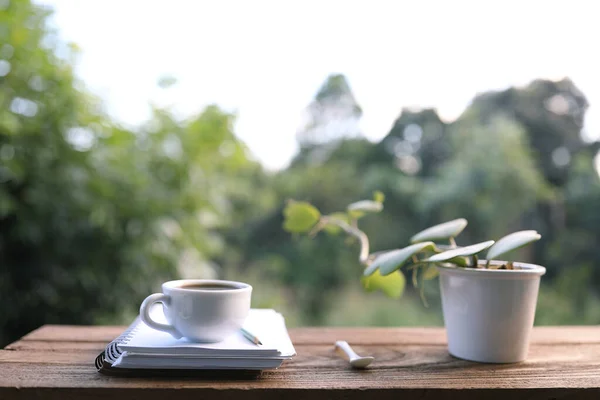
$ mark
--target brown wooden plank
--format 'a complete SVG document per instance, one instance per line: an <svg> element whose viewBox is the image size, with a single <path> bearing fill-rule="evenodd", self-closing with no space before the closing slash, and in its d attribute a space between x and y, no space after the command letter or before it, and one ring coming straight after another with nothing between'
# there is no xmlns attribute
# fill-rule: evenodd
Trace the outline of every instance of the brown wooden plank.
<svg viewBox="0 0 600 400"><path fill-rule="evenodd" d="M363 399L392 400L478 400L482 399L491 400L547 400L551 399L572 400L597 400L600 392L594 388L573 389L569 388L521 389L475 389L467 390L445 389L389 389L383 388L371 390L339 389L326 390L294 389L279 388L275 389L265 388L251 390L237 389L204 388L200 391L194 387L171 388L165 389L139 387L128 389L82 388L72 388L59 390L51 388L24 388L7 390L3 392L2 400L16 400L37 398L47 400L79 399L98 400L112 399L143 400L163 400L167 399L196 400L238 400L242 399L253 400L292 400L296 399L327 400L359 400Z"/></svg>
<svg viewBox="0 0 600 400"><path fill-rule="evenodd" d="M411 344L446 345L445 329L441 328L331 328L314 327L316 328L291 328L290 333L294 344L331 344L338 340L343 339L356 344ZM110 342L127 328L122 326L64 326L48 325L35 330L21 339L24 340L47 341ZM555 343L559 344L576 343L600 343L600 326L569 326L567 327L535 327L531 336L532 343Z"/></svg>
<svg viewBox="0 0 600 400"><path fill-rule="evenodd" d="M316 328L296 328L290 329L290 334L295 344L332 344L337 340L343 339L356 344L414 344L441 345L446 346L447 342L445 328L414 328L410 327L392 328ZM600 326L565 326L561 327L534 327L531 337L532 343L555 343L559 344L578 343L593 343L600 344Z"/></svg>
<svg viewBox="0 0 600 400"><path fill-rule="evenodd" d="M309 382L305 387L320 387L331 382L326 379L333 374L340 380L339 385L354 387L356 378L361 377L360 384L366 387L405 387L405 379L416 385L426 385L430 378L439 378L451 382L450 387L473 385L480 388L501 387L528 387L538 379L552 379L558 387L572 379L595 378L595 386L600 386L600 345L538 345L532 346L528 360L522 363L502 365L473 363L451 357L442 346L405 345L401 346L356 346L357 352L375 356L376 360L369 369L363 372L349 370L346 362L337 356L331 346L298 346L298 356L284 363L285 367L273 373L273 384L282 384L281 376L292 372L297 379ZM50 370L58 364L68 364L60 367L94 372L93 361L97 353L91 350L57 352L41 349L37 351L0 351L0 361L4 368L9 364L22 366L24 374L27 370ZM74 381L68 374L61 376L60 381L43 381L43 377L35 378L29 385L41 384L55 386L87 386L87 381ZM17 382L4 373L0 379L0 386L11 386ZM394 375L402 376L401 380L389 376ZM387 384L379 381L385 376ZM115 381L116 385L127 381ZM14 378L22 379L22 375Z"/></svg>
<svg viewBox="0 0 600 400"><path fill-rule="evenodd" d="M21 340L48 341L60 341L83 342L109 342L120 335L128 327L124 326L86 326L64 325L45 325L24 336Z"/></svg>
<svg viewBox="0 0 600 400"><path fill-rule="evenodd" d="M580 362L576 365L561 367L555 364L550 368L544 364L522 364L518 367L494 366L478 366L474 368L470 363L453 359L448 356L444 361L438 360L432 369L432 364L410 365L394 365L375 368L364 371L353 371L341 365L337 367L310 368L306 366L287 365L279 370L265 372L256 380L234 380L230 379L221 381L210 380L158 378L151 379L112 377L99 374L91 366L21 363L4 363L0 380L0 387L81 388L113 388L117 389L140 388L166 389L171 388L198 388L243 389L248 390L265 388L278 389L358 389L363 390L394 389L513 389L556 388L600 388L597 362Z"/></svg>
<svg viewBox="0 0 600 400"><path fill-rule="evenodd" d="M27 362L43 364L66 363L70 362L79 365L89 364L103 349L102 345L89 343L77 343L78 348L63 347L64 343L58 342L31 342L17 342L25 344L13 350L0 350L0 362ZM450 358L445 347L435 345L431 346L419 345L380 345L374 346L356 345L355 349L359 354L372 355L377 358L371 369L394 367L416 367L426 365L436 366L441 363L445 365L451 360L463 363L458 359ZM527 362L519 364L503 365L468 363L469 368L487 370L492 366L496 368L508 368L514 371L526 364L530 368L536 364L545 364L549 365L553 363L562 368L572 364L576 366L578 362L591 363L597 359L600 364L600 345L593 344L565 345L550 345L539 344L531 346ZM318 345L302 345L296 347L298 355L285 364L290 366L312 368L340 368L345 366L344 361L337 356L332 346Z"/></svg>
<svg viewBox="0 0 600 400"><path fill-rule="evenodd" d="M86 349L70 349L68 350L54 351L36 350L18 351L0 350L0 366L3 363L13 362L39 364L66 364L88 366L94 363L96 357L101 351Z"/></svg>
<svg viewBox="0 0 600 400"><path fill-rule="evenodd" d="M10 350L29 351L33 350L54 351L54 352L71 350L75 351L92 349L97 351L101 351L106 347L107 343L105 342L79 342L57 341L44 341L20 340L7 346L5 349Z"/></svg>
<svg viewBox="0 0 600 400"><path fill-rule="evenodd" d="M528 361L517 364L501 365L473 363L453 358L447 353L444 330L437 328L299 328L290 330L299 355L278 370L265 372L256 379L157 378L147 379L103 376L95 371L92 361L106 343L121 332L125 327L79 327L47 326L35 331L0 352L0 399L41 398L93 398L162 399L166 396L174 398L271 399L281 398L350 399L375 396L379 399L448 398L530 399L565 398L600 398L600 327L553 327L535 328ZM337 339L348 339L359 353L375 355L376 360L367 371L353 371L333 352L332 343Z"/></svg>

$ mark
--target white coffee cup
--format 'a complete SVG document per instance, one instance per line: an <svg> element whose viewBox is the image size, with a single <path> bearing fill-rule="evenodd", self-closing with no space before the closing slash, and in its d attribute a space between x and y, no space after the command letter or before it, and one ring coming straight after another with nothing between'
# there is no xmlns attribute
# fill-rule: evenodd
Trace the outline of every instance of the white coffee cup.
<svg viewBox="0 0 600 400"><path fill-rule="evenodd" d="M142 303L140 309L140 316L143 322L154 329L170 333L174 337L178 339L184 337L195 342L219 342L235 332L241 328L250 310L252 287L246 283L221 280L195 280L187 279L166 282L162 284L162 293L156 293L149 296ZM157 322L150 317L150 310L153 304L158 302L162 303L165 316L169 324Z"/></svg>

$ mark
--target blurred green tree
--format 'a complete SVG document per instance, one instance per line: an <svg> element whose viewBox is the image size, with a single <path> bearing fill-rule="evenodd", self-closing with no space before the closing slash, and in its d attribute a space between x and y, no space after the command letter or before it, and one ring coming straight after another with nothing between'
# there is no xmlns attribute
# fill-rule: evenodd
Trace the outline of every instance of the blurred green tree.
<svg viewBox="0 0 600 400"><path fill-rule="evenodd" d="M0 288L8 307L0 315L0 345L44 323L91 323L95 321L113 319L115 315L134 314L144 296L158 288L157 283L180 275L211 276L216 272L207 261L224 250L224 242L219 232L250 205L247 177L261 175L260 166L247 158L247 148L232 134L234 117L213 105L198 116L187 121L178 121L167 110L155 109L151 120L137 132L121 128L105 115L98 100L89 95L73 77L74 47L60 43L46 25L49 12L27 0L11 0L0 14L0 188Z"/></svg>
<svg viewBox="0 0 600 400"><path fill-rule="evenodd" d="M535 210L537 203L549 198L553 193L534 162L524 129L515 121L500 116L484 125L464 115L460 120L453 124L450 131L453 157L437 169L435 176L424 184L423 189L417 196L418 202L424 214L431 215L438 221L444 221L460 216L466 218L470 224L462 239L468 241L483 237L499 238L508 233L527 228L523 224L523 216Z"/></svg>
<svg viewBox="0 0 600 400"><path fill-rule="evenodd" d="M460 217L468 218L471 225L462 239L474 242L483 237L500 237L508 232L531 227L542 232L545 240L511 257L543 264L549 267L547 282L552 283L553 276L561 280L562 286L545 285L545 299L553 299L555 289L564 295L568 289L589 281L582 276L597 276L589 269L594 256L574 257L560 244L583 236L586 250L596 235L593 225L597 212L588 208L598 204L591 189L597 186L598 175L591 165L591 159L597 150L581 140L580 133L587 100L569 80L554 82L539 80L524 88L480 95L456 122L442 122L434 110L404 110L389 133L381 142L373 144L363 139L345 138L303 147L292 166L278 176L279 182L276 186L284 198L310 201L325 213L336 211L349 202L369 197L374 190L382 190L386 195L386 207L382 213L366 219L360 227L369 234L373 250L397 247L407 240L410 233L442 221ZM296 288L315 288L328 294L311 293L316 304L328 305L324 300L331 292L352 284L340 275L354 272L334 263L342 261L357 264L349 258L338 258L349 249L339 250L332 238L322 238L317 243L298 238L296 249L276 238L271 247L261 248L267 253L278 252L288 263L286 284ZM584 309L594 309L593 287L584 287L580 294L586 301L565 301L563 306L572 308L591 301ZM329 268L339 275L336 281L323 278L331 271L311 270L313 265L322 265L316 254L328 254ZM281 226L280 215L264 220L265 236L274 235ZM317 164L309 162L311 154L327 154ZM589 321L597 314L581 311L582 321ZM314 317L316 311L304 307L306 303L298 302L303 311ZM573 225L559 222L566 212ZM577 196L571 195L576 187L587 187ZM560 273L565 268L586 272ZM316 247L328 246L328 252L321 253ZM296 267L291 259L302 259ZM311 321L322 321L330 313ZM546 307L542 320L548 321ZM587 252L575 245L582 255ZM589 215L577 214L585 209Z"/></svg>
<svg viewBox="0 0 600 400"><path fill-rule="evenodd" d="M8 306L0 316L0 345L44 323L91 323L134 314L141 299L167 278L213 276L251 279L259 305L288 309L290 318L303 324L328 324L333 313L337 324L348 323L340 315L357 316L355 321L401 322L442 321L425 315L411 296L411 288L400 313L395 303L385 299L390 308L370 317L371 304L384 305L376 296L365 303L359 289L358 245L341 237L325 236L316 241L283 233L281 209L288 198L310 201L325 213L334 212L381 189L386 195L385 211L361 222L361 228L369 234L373 251L399 247L412 233L446 219L465 217L471 222L462 239L474 242L480 237L495 237L527 226L539 230L544 238L520 257L548 266L540 301L542 323L600 322L598 255L593 248L600 238L599 205L600 180L592 162L598 159L598 145L583 142L580 133L588 101L569 79L555 82L538 79L525 87L478 95L460 118L452 123L443 122L434 109L403 110L384 139L374 144L359 135L362 111L344 75L329 75L308 106L297 134L301 150L287 170L266 174L233 133L234 115L212 106L183 121L167 109L153 109L150 120L137 129L124 129L108 117L100 104L72 75L77 46L61 43L45 23L49 12L27 0L10 0L0 12L0 289ZM175 77L163 76L157 84L165 89L176 83ZM335 313L348 300L352 301L353 312ZM436 287L427 287L434 310ZM262 294L275 293L266 303Z"/></svg>
<svg viewBox="0 0 600 400"><path fill-rule="evenodd" d="M301 151L293 161L292 166L299 163L314 164L321 164L327 161L332 153L345 139L356 138L360 136L359 122L362 115L362 110L357 102L345 76L340 74L332 74L324 82L316 94L314 99L305 110L296 135Z"/></svg>
<svg viewBox="0 0 600 400"><path fill-rule="evenodd" d="M567 182L570 162L576 153L588 146L582 139L580 134L583 127L585 113L588 107L588 103L586 98L570 79L565 78L559 81L539 80L534 81L524 88L512 88L499 92L488 92L476 97L472 104L476 106L479 120L483 123L492 119L499 115L503 115L514 120L523 126L527 134L533 157L543 173L546 180L553 185L562 186Z"/></svg>
<svg viewBox="0 0 600 400"><path fill-rule="evenodd" d="M450 141L449 126L442 121L435 110L431 109L415 110L404 109L394 123L389 133L377 144L372 152L371 161L377 163L394 164L401 171L408 175L415 175L421 177L428 177L434 174L437 169L452 156L452 147Z"/></svg>

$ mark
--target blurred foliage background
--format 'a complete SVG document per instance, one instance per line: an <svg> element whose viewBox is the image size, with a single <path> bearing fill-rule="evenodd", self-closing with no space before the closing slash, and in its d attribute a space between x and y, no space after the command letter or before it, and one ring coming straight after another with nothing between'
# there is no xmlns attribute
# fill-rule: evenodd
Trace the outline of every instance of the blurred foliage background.
<svg viewBox="0 0 600 400"><path fill-rule="evenodd" d="M309 201L328 214L380 190L387 196L383 213L361 219L361 227L369 236L374 250L402 247L413 233L444 220L465 217L470 222L458 243L499 237L511 231L529 228L540 231L544 238L519 255L521 260L546 265L536 319L537 324L600 324L600 215L599 142L585 143L580 136L588 101L570 80L532 82L526 87L477 95L462 116L450 124L441 120L434 109L403 110L384 139L375 144L361 137L358 126L362 111L344 75L330 75L307 107L297 134L300 151L287 170L267 173L232 132L235 116L214 105L185 120L176 119L167 109L154 109L152 118L145 125L129 130L113 122L100 103L72 74L78 51L74 45L57 56L58 41L46 24L48 12L24 0L12 0L0 12L0 288L4 305L0 317L0 346L45 323L129 323L146 294L159 290L160 282L181 277L216 277L246 281L254 285L253 307L275 307L286 315L289 325L442 325L437 284L426 287L430 307L425 309L411 287L400 300L389 300L379 293L362 292L356 244L341 236L293 237L282 230L282 208L288 198Z"/></svg>

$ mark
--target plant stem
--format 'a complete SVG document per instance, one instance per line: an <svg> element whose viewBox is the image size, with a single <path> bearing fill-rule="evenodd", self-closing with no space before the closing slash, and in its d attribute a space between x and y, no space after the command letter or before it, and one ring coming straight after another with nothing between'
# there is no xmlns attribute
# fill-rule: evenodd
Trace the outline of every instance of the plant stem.
<svg viewBox="0 0 600 400"><path fill-rule="evenodd" d="M343 221L335 218L329 218L324 216L320 219L325 223L327 223L335 225L339 227L347 233L355 237L359 240L361 248L359 256L359 262L367 267L369 263L369 242L368 238L366 234L356 227L354 227Z"/></svg>
<svg viewBox="0 0 600 400"><path fill-rule="evenodd" d="M455 241L454 237L450 237L449 240L450 245L452 248L456 248L457 246L457 245Z"/></svg>
<svg viewBox="0 0 600 400"><path fill-rule="evenodd" d="M424 289L424 285L422 280L421 285L419 292L421 300L423 304L427 309L428 307L428 303L425 296Z"/></svg>
<svg viewBox="0 0 600 400"><path fill-rule="evenodd" d="M414 287L417 288L418 288L418 284L417 277L418 268L414 268L412 271L412 282Z"/></svg>

